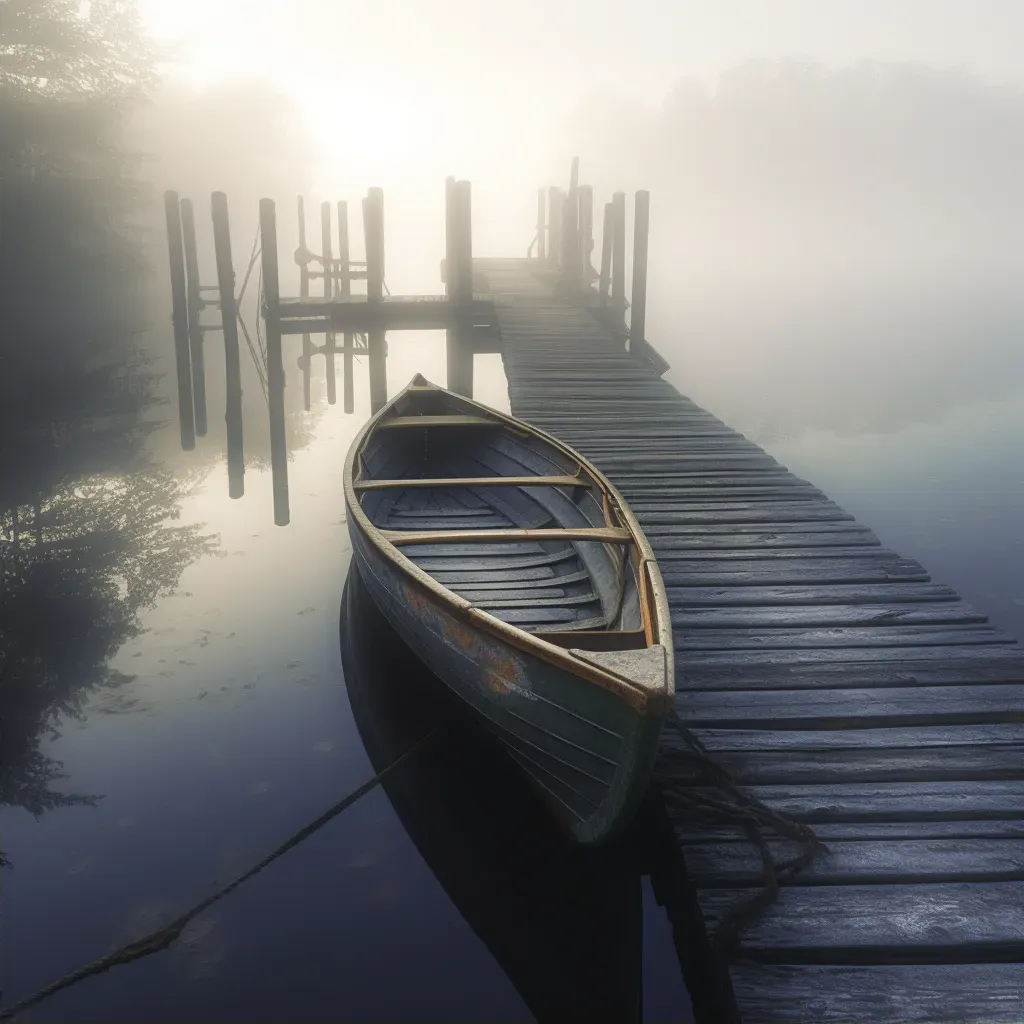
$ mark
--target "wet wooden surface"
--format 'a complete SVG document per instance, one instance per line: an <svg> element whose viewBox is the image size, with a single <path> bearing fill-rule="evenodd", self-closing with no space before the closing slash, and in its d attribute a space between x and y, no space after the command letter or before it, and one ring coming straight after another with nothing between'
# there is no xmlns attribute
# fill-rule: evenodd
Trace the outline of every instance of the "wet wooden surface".
<svg viewBox="0 0 1024 1024"><path fill-rule="evenodd" d="M749 1024L776 1022L1002 1022L1024 1020L1024 659L1018 646L917 563L883 548L868 528L632 358L590 309L551 297L551 278L523 260L475 260L476 288L494 298L513 414L546 429L593 460L621 489L649 535L668 587L675 633L678 714L742 783L776 809L813 825L830 849L813 867L789 879L775 905L745 933L729 975L740 1015ZM708 929L758 882L758 856L737 827L699 828L678 813L673 821ZM656 772L669 788L680 747L667 730Z"/></svg>

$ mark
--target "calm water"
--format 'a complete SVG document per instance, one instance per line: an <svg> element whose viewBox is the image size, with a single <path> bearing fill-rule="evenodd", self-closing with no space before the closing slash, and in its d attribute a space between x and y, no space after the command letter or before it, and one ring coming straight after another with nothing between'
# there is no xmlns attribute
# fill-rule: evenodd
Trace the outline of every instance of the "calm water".
<svg viewBox="0 0 1024 1024"><path fill-rule="evenodd" d="M273 527L268 474L250 467L244 500L230 501L215 438L167 466L175 485L191 486L172 500L141 480L124 484L130 514L117 520L126 555L114 565L95 549L72 567L79 586L96 590L85 632L105 638L88 671L62 665L63 686L52 693L3 693L5 772L0 827L4 855L2 988L8 1003L175 916L242 871L442 722L444 730L396 775L195 921L172 949L84 982L25 1014L31 1020L492 1020L567 1019L566 1006L587 1007L589 1019L616 1019L642 994L645 1020L684 1021L693 1019L666 912L656 904L637 844L595 854L565 848L501 757L461 721L450 722L444 696L384 624L355 580L345 589L350 556L341 496L342 456L367 410L361 382L356 416L344 417L339 406L301 421L310 441L291 460L292 526ZM1017 636L1024 635L1024 541L1018 528L1024 487L1024 401L1008 400L964 409L945 421L891 433L764 440L771 452L874 528L884 543L919 560ZM418 369L443 381L443 351L429 339L418 349L408 339L392 346L389 370L393 390ZM82 623L65 618L40 628L41 643L82 643ZM480 397L502 405L502 378L488 367ZM144 575L167 584L150 608L136 592ZM138 636L110 611L138 605ZM114 501L105 493L72 497L70 508Z"/></svg>
<svg viewBox="0 0 1024 1024"><path fill-rule="evenodd" d="M827 495L873 529L883 544L921 562L936 581L952 585L964 598L989 616L993 624L1024 641L1024 440L1024 391L1008 397L966 405L943 417L889 433L865 431L848 437L813 432L784 440L761 439L767 450L795 473L819 486Z"/></svg>
<svg viewBox="0 0 1024 1024"><path fill-rule="evenodd" d="M249 469L244 500L228 500L224 466L216 461L178 503L181 517L135 532L129 520L163 516L143 484L130 484L124 535L139 546L126 565L84 561L75 569L108 598L88 628L114 636L101 671L69 675L51 731L36 700L6 694L4 745L22 789L7 781L0 823L4 856L2 987L7 1004L175 916L237 875L378 771L446 716L447 702L355 584L345 591L350 555L341 494L343 456L366 411L362 383L354 417L335 407L302 424L313 438L291 462L292 526L274 528L268 474ZM501 756L458 720L389 780L192 923L173 948L81 983L25 1013L31 1020L566 1020L579 1005L590 1019L621 1020L641 997L649 1020L687 1021L692 1015L665 911L657 906L635 844L593 855L564 846ZM172 590L138 613L141 634L118 641L110 610L132 603L130 572L161 567ZM212 437L170 465L183 483L218 445ZM180 552L189 524L214 537L206 554ZM415 358L436 380L444 352L427 338ZM409 340L392 346L392 386L402 386ZM502 377L483 367L489 401L503 404ZM62 621L46 628L59 638L76 627Z"/></svg>

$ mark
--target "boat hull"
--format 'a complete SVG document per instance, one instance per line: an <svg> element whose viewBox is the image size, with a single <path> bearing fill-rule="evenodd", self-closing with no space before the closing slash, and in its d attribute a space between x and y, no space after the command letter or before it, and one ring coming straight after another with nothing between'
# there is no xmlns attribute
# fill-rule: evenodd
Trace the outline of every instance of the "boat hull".
<svg viewBox="0 0 1024 1024"><path fill-rule="evenodd" d="M546 809L533 800L517 769L482 730L462 728L462 720L436 732L451 716L451 696L397 636L368 594L359 572L352 572L343 597L341 646L346 685L357 730L375 772L382 771L426 735L435 735L405 769L387 774L381 784L408 836L460 914L497 961L537 1021L559 1023L575 1020L627 1024L642 1021L642 890L637 858L631 844L607 844L598 850L566 843ZM421 1012L441 1018L427 1005Z"/></svg>
<svg viewBox="0 0 1024 1024"><path fill-rule="evenodd" d="M602 842L631 818L644 793L657 748L661 717L646 715L615 694L504 640L500 634L482 631L459 614L459 609L389 560L365 534L353 516L348 517L355 566L378 607L421 660L466 704L506 747L545 798L560 821L580 843Z"/></svg>

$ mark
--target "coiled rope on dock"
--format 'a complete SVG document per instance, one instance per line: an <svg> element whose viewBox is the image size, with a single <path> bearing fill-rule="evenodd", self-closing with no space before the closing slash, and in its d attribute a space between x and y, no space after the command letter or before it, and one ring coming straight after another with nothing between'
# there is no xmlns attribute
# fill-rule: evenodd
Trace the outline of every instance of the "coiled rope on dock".
<svg viewBox="0 0 1024 1024"><path fill-rule="evenodd" d="M779 896L781 882L806 867L827 848L810 826L780 813L743 789L723 766L719 764L697 736L683 724L673 708L668 719L683 741L684 750L673 750L671 757L673 776L658 786L665 803L695 825L735 825L742 828L759 853L761 860L760 886L750 898L739 901L722 916L711 938L714 951L724 958L732 957L741 942L743 931L761 917ZM779 860L769 844L769 831L797 845L801 851L791 859Z"/></svg>

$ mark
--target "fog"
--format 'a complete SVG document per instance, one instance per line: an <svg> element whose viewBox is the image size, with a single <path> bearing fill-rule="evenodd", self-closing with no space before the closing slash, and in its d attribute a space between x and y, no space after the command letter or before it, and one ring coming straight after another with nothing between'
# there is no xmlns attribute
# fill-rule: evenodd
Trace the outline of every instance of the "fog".
<svg viewBox="0 0 1024 1024"><path fill-rule="evenodd" d="M251 248L259 197L278 199L283 288L296 290L294 195L305 193L310 234L317 241L319 201L349 199L355 257L361 249L358 200L372 184L386 189L387 279L393 292L438 292L443 239L443 178L450 172L474 181L474 247L477 255L520 255L531 237L536 187L565 181L572 154L602 203L615 189L652 191L648 337L672 364L669 379L733 425L765 440L810 429L887 430L942 416L956 407L1012 395L1024 385L1017 340L1024 313L1016 284L1024 219L1017 197L1024 174L1024 100L1004 30L1021 17L1013 5L780 3L771 12L756 4L633 4L628 15L609 4L520 5L502 14L452 0L440 9L421 4L338 10L326 4L149 3L142 14L164 57L161 88L136 112L132 137L147 154L148 179L194 197L202 215L212 188L229 193L237 265Z"/></svg>
<svg viewBox="0 0 1024 1024"><path fill-rule="evenodd" d="M348 201L352 260L364 258L359 201L370 186L384 188L386 285L392 294L440 293L446 176L472 181L474 255L524 257L535 230L537 188L567 184L574 155L599 205L621 191L651 191L647 339L668 359L670 381L875 529L884 549L865 548L866 578L889 578L889 549L921 562L1006 629L1022 633L1024 336L1024 5L1015 0L524 0L505 5L473 0L0 0L0 799L4 913L20 930L0 983L12 1000L99 956L121 933L200 895L231 865L230 878L378 769L343 693L337 611L351 553L342 499L342 457L370 413L366 361L358 358L353 415L326 403L323 360L314 361L311 409L304 409L296 336L284 339L291 527L273 527L267 403L252 351L242 342L245 498L227 497L224 347L218 330L205 337L209 434L181 451L163 195L170 188L195 202L201 282L215 284L209 193L227 192L237 287L249 269L262 197L277 201L281 293L298 294L296 196L305 196L309 249L320 251L320 203ZM178 944L192 966L77 987L44 1019L310 1018L343 1004L353 1016L524 1019L518 967L561 990L573 975L504 924L517 958L510 972L436 882L380 790L341 819L330 842L305 844ZM900 658L946 629L943 612L893 613L826 626L801 587L723 633L709 660L792 664L858 655L870 624ZM628 968L649 1016L679 1019L681 929L644 889L643 940ZM756 534L689 548L740 587L778 568L780 579L816 578L816 551ZM831 713L813 694L804 722L944 723L953 711L928 709L902 685L859 717L839 710L870 690L849 690ZM443 331L390 334L387 376L392 395L417 371L445 382ZM926 775L995 793L1001 763L973 750ZM488 843L481 889L457 861L480 907L495 879L547 877L503 842L508 875ZM498 804L477 763L483 813L437 818L436 839L462 848ZM498 355L477 360L476 397L508 408ZM974 723L1005 718L976 686L948 685ZM953 616L944 642L974 658L992 638ZM876 769L836 748L829 772L851 771L870 788ZM890 746L877 772L909 780L917 763ZM252 278L241 311L257 345L257 277ZM759 697L735 705L756 724L772 723ZM716 531L736 517L728 500L707 506ZM368 655L393 642L366 632Z"/></svg>
<svg viewBox="0 0 1024 1024"><path fill-rule="evenodd" d="M764 436L816 426L843 430L884 429L942 415L956 406L1014 394L1024 383L1020 339L1024 313L1019 286L1024 218L1019 198L1024 162L1024 95L1017 87L989 84L972 75L911 64L864 63L836 71L812 62L751 62L724 74L712 89L684 79L658 104L618 99L585 105L573 120L573 137L605 192L612 182L653 192L648 336L673 364L672 381L739 427L751 427Z"/></svg>

